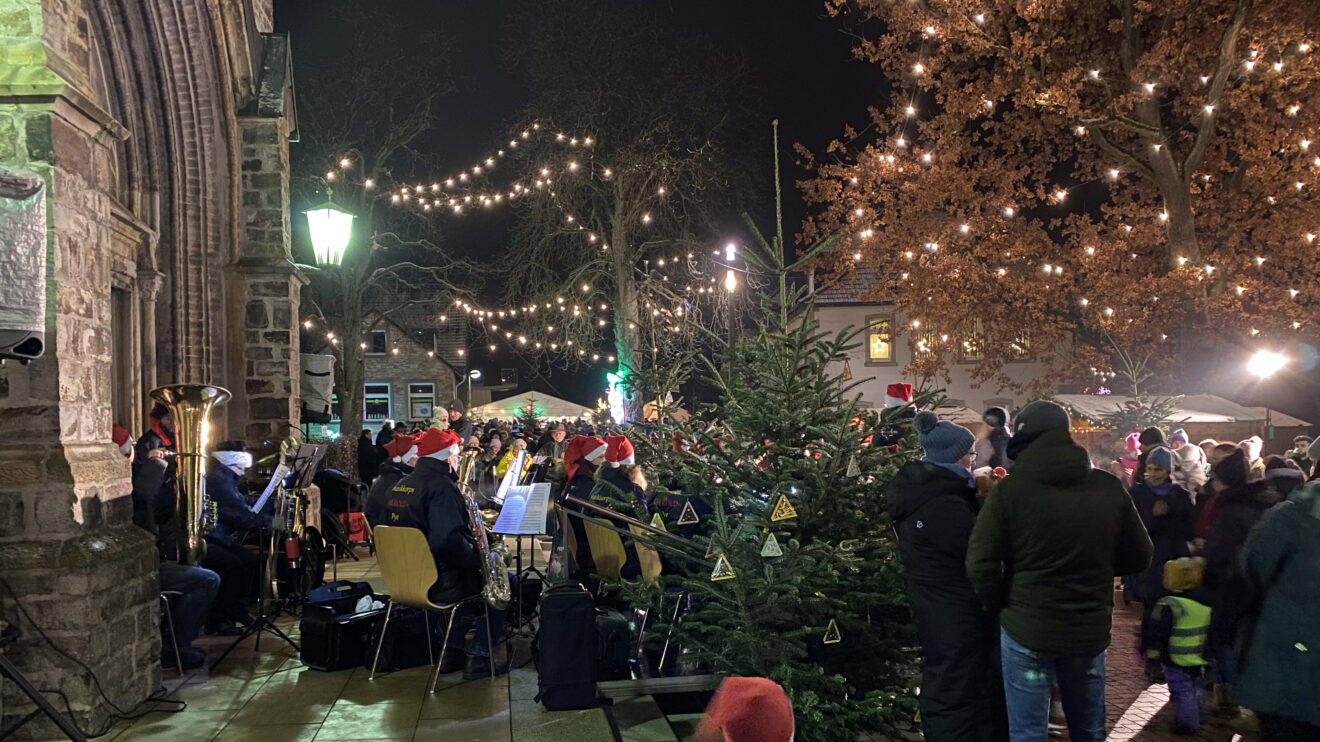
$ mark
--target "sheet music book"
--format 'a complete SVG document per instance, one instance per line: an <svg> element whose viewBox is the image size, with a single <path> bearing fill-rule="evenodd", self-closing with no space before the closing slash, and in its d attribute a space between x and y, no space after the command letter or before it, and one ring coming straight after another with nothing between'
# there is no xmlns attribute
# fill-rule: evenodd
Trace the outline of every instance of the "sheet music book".
<svg viewBox="0 0 1320 742"><path fill-rule="evenodd" d="M519 452L510 463L505 475L501 481L494 498L494 503L502 505L507 494L510 488L516 485L525 467L527 452L524 450Z"/></svg>
<svg viewBox="0 0 1320 742"><path fill-rule="evenodd" d="M251 512L258 513L262 510L280 482L289 474L290 470L288 466L280 464L273 473L270 481L261 495L251 509Z"/></svg>
<svg viewBox="0 0 1320 742"><path fill-rule="evenodd" d="M508 489L505 501L498 518L492 530L499 535L544 535L546 531L548 508L550 500L551 483L539 483L528 486L513 486Z"/></svg>

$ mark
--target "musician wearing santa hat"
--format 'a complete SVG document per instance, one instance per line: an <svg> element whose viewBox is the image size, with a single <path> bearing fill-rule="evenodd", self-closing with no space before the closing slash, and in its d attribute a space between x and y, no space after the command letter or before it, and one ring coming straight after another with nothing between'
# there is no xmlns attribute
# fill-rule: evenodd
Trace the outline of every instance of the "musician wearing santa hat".
<svg viewBox="0 0 1320 742"><path fill-rule="evenodd" d="M430 599L437 603L449 603L479 595L483 586L481 553L476 542L468 504L457 483L458 461L463 442L455 431L431 428L417 436L413 444L417 460L414 470L397 481L390 489L384 505L381 525L416 528L425 534L437 567L438 579L429 592ZM449 673L462 669L465 680L488 675L491 648L498 640L506 613L479 602L466 603L455 610L452 629L446 641L438 672ZM476 634L465 656L463 649L467 621L476 615L481 607L489 612L490 636L487 632L487 621L478 621ZM507 663L495 662L496 674L508 672Z"/></svg>
<svg viewBox="0 0 1320 742"><path fill-rule="evenodd" d="M563 495L586 501L590 500L590 494L595 485L595 476L607 449L607 443L594 435L577 435L570 440L564 454L566 481ZM577 545L575 559L579 571L586 573L593 572L595 567L590 551L583 523L580 518L570 517L569 522ZM569 509L581 512L580 508L567 504Z"/></svg>
<svg viewBox="0 0 1320 742"><path fill-rule="evenodd" d="M364 515L372 526L383 525L385 504L394 485L405 476L412 473L417 459L417 449L414 435L396 435L383 447L387 456L380 464L376 476L373 480L363 509Z"/></svg>
<svg viewBox="0 0 1320 742"><path fill-rule="evenodd" d="M624 435L606 436L605 463L597 471L590 497L593 502L616 512L644 521L650 518L648 497L645 487L645 479L636 465L633 445ZM626 560L620 571L620 577L631 579L640 575L640 563L632 538L623 538ZM620 520L614 522L621 529L627 530L627 522Z"/></svg>
<svg viewBox="0 0 1320 742"><path fill-rule="evenodd" d="M882 415L882 421L872 434L872 446L896 447L911 431L916 411L912 405L913 399L913 385L906 383L887 384L884 401L885 411Z"/></svg>

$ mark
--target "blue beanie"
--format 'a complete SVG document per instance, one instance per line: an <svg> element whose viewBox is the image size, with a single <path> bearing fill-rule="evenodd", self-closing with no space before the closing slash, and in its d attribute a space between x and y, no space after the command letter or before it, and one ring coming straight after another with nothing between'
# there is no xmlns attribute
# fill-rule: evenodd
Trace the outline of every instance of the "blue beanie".
<svg viewBox="0 0 1320 742"><path fill-rule="evenodd" d="M1170 443L1177 442L1181 442L1185 444L1189 443L1188 435L1184 429L1179 428L1170 435Z"/></svg>
<svg viewBox="0 0 1320 742"><path fill-rule="evenodd" d="M915 416L913 424L918 434L918 441L925 452L925 458L936 463L956 463L971 450L975 442L975 437L968 429L947 421L940 421L935 413L928 411L921 411Z"/></svg>
<svg viewBox="0 0 1320 742"><path fill-rule="evenodd" d="M1158 446L1150 451L1147 455L1146 462L1148 466L1156 466L1169 472L1175 471L1173 462L1174 454L1170 449L1162 446Z"/></svg>

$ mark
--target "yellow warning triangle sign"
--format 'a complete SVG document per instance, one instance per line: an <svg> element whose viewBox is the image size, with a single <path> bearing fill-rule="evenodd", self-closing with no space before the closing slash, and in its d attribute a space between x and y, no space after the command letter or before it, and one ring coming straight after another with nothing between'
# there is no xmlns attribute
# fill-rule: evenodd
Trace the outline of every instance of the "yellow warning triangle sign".
<svg viewBox="0 0 1320 742"><path fill-rule="evenodd" d="M846 476L851 477L855 477L860 475L860 467L856 455L850 456L850 458L846 473Z"/></svg>
<svg viewBox="0 0 1320 742"><path fill-rule="evenodd" d="M687 525L696 524L700 522L699 518L690 500L685 503L677 523L679 525Z"/></svg>
<svg viewBox="0 0 1320 742"><path fill-rule="evenodd" d="M836 644L841 642L841 634L835 619L832 618L829 622L827 629L823 638L823 645Z"/></svg>
<svg viewBox="0 0 1320 742"><path fill-rule="evenodd" d="M785 494L781 494L772 512L771 520L775 522L783 520L794 519L797 515L796 511Z"/></svg>
<svg viewBox="0 0 1320 742"><path fill-rule="evenodd" d="M710 581L721 581L735 578L736 576L731 565L724 554L720 554L710 577Z"/></svg>
<svg viewBox="0 0 1320 742"><path fill-rule="evenodd" d="M766 558L778 557L784 555L781 548L774 533L770 533L766 539L761 550L760 555Z"/></svg>
<svg viewBox="0 0 1320 742"><path fill-rule="evenodd" d="M657 512L651 520L650 524L654 527L661 530L667 530L661 515Z"/></svg>

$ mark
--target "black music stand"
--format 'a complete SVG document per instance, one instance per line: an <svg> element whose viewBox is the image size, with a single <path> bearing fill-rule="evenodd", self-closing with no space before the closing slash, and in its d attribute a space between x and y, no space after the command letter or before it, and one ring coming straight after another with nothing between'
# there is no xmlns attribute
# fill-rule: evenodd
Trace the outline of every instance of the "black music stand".
<svg viewBox="0 0 1320 742"><path fill-rule="evenodd" d="M515 569L517 589L514 599L515 633L521 633L530 626L531 618L523 620L523 580L534 573L545 583L545 575L535 567L535 550L531 556L531 562L527 569L523 568L521 540L523 536L533 537L533 547L536 535L547 535L548 511L552 486L548 481L536 484L509 488L498 520L492 528L493 533L501 536L514 535L516 540Z"/></svg>

